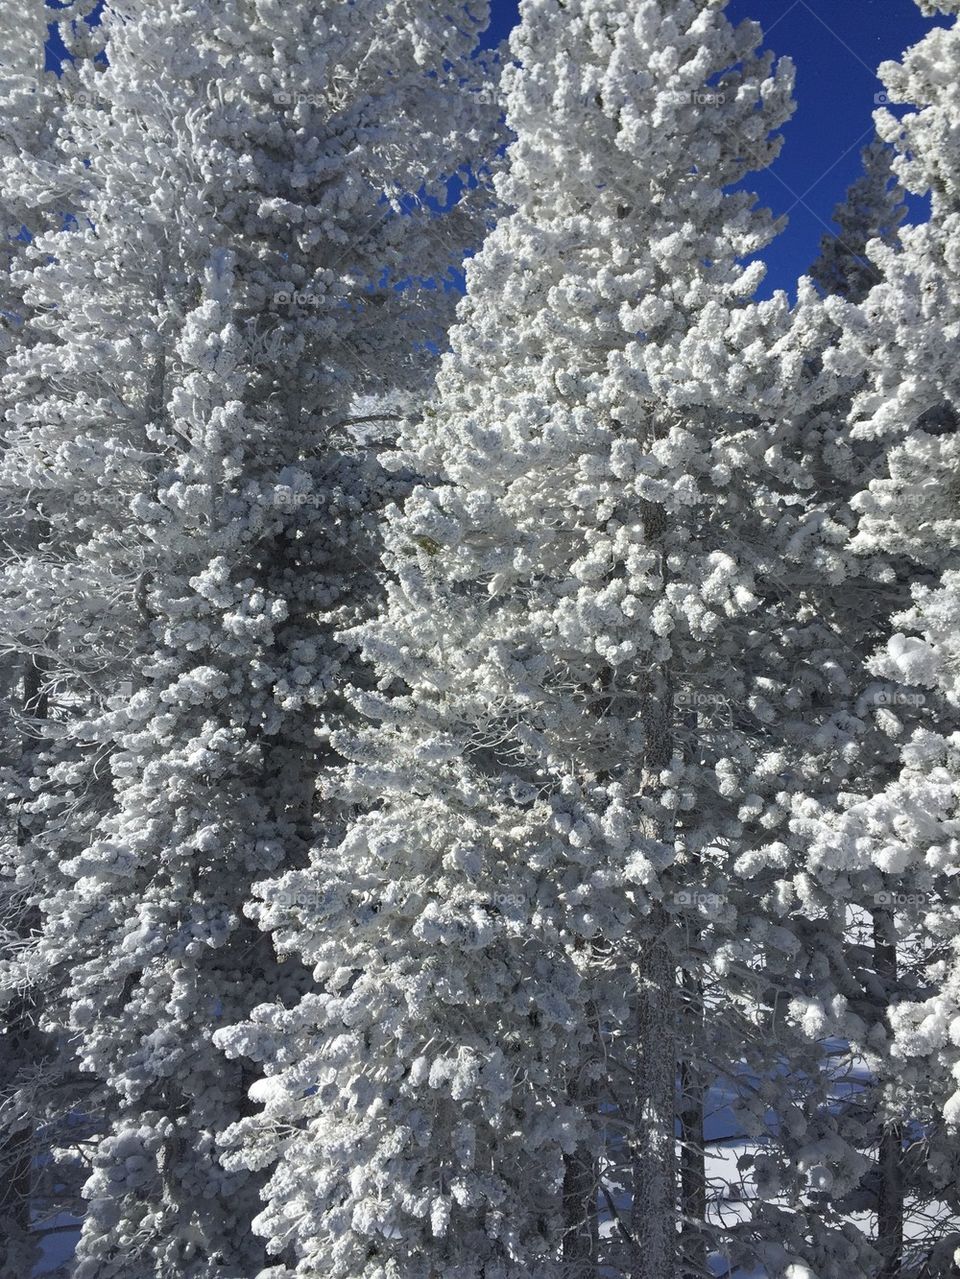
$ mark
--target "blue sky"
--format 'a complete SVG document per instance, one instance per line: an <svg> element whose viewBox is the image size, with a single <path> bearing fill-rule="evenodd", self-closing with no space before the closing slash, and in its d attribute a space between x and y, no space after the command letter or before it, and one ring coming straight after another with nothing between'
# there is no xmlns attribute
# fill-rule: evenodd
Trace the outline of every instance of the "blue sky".
<svg viewBox="0 0 960 1279"><path fill-rule="evenodd" d="M731 0L728 11L731 20L756 19L765 30L766 46L779 55L790 55L797 64L797 113L784 129L785 147L772 169L751 179L750 186L775 213L789 213L788 228L764 254L770 270L760 295L782 287L792 291L797 277L807 269L817 255L821 235L831 224L831 211L860 171L859 151L872 138L875 95L883 89L875 74L880 62L896 58L935 24L922 16L913 0ZM496 44L517 21L517 0L492 0L494 19L486 39ZM916 206L915 217L924 217L923 206Z"/></svg>

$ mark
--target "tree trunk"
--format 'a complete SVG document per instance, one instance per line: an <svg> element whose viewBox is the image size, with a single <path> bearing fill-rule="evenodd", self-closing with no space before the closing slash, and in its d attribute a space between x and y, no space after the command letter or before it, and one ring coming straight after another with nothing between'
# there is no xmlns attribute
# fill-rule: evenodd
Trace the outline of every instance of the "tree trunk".
<svg viewBox="0 0 960 1279"><path fill-rule="evenodd" d="M701 1042L703 1024L702 985L695 975L685 971L681 983L683 998L682 1022L684 1027L683 1050L686 1055L679 1068L680 1098L680 1208L682 1224L680 1246L683 1279L698 1279L707 1273L707 1251L704 1230L707 1208L704 1119L706 1090L700 1070L695 1060L697 1045Z"/></svg>
<svg viewBox="0 0 960 1279"><path fill-rule="evenodd" d="M596 1279L598 1262L599 1236L597 1207L598 1177L597 1160L590 1151L582 1148L565 1157L565 1173L563 1186L564 1235L562 1253L564 1279Z"/></svg>
<svg viewBox="0 0 960 1279"><path fill-rule="evenodd" d="M600 1262L598 1200L600 1173L599 1161L593 1146L582 1146L564 1157L563 1207L564 1229L562 1255L564 1279L596 1279ZM591 1132L596 1132L601 1108L599 1087L589 1068L595 1064L588 1054L568 1088L570 1104L586 1115ZM594 1053L600 1056L602 1027L595 1005L588 1004L588 1012L595 1027Z"/></svg>
<svg viewBox="0 0 960 1279"><path fill-rule="evenodd" d="M656 933L642 956L638 978L636 1027L636 1106L633 1131L631 1135L633 1199L630 1231L635 1245L630 1279L673 1279L677 1240L676 1226L675 1084L676 1080L675 977L673 957L665 934L670 923L662 907L656 906L652 918Z"/></svg>
<svg viewBox="0 0 960 1279"><path fill-rule="evenodd" d="M30 1232L33 1192L33 1162L34 1128L31 1122L18 1122L16 1128L0 1137L0 1211L25 1238ZM36 1003L28 989L7 1006L4 1017L4 1036L7 1041L7 1061L15 1073L5 1084L15 1083L18 1072L39 1064L42 1054L36 1023ZM48 712L48 697L43 685L45 662L32 654L24 658L21 686L21 712L24 719L45 719ZM31 905L16 922L17 933L22 940L28 940L39 924L38 910ZM35 738L25 734L21 744L21 770L31 769L39 744ZM19 814L17 820L17 843L22 849L30 840L30 832Z"/></svg>
<svg viewBox="0 0 960 1279"><path fill-rule="evenodd" d="M677 1250L676 1086L677 1045L676 966L670 943L671 919L660 902L653 902L648 916L641 921L641 943L637 974L635 1031L636 1045L635 1107L631 1145L632 1194L631 1231L633 1250L630 1279L674 1279ZM670 669L661 667L649 671L639 709L646 736L639 790L648 814L642 819L643 835L670 848L675 841L674 818L660 807L660 775L672 760L674 719L673 690ZM658 504L643 502L644 542L658 553L660 582L666 587L667 574L664 542L667 528L666 512Z"/></svg>
<svg viewBox="0 0 960 1279"><path fill-rule="evenodd" d="M904 1185L902 1151L903 1128L899 1120L883 1116L878 1156L879 1187L877 1217L877 1249L882 1259L877 1279L893 1279L901 1272L904 1231ZM876 974L888 1000L897 983L897 947L894 915L891 909L878 909L873 912L873 942Z"/></svg>

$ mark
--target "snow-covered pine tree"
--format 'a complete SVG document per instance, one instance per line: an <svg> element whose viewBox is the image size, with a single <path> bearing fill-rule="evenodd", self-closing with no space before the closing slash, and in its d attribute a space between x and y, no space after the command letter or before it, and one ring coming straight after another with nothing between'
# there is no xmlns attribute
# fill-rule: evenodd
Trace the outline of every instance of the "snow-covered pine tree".
<svg viewBox="0 0 960 1279"><path fill-rule="evenodd" d="M900 963L892 914L883 901L882 880L874 897L852 900L846 886L807 855L794 885L804 934L807 975L805 989L793 1007L797 1027L825 1049L822 1069L827 1081L855 1080L851 1094L838 1105L830 1089L826 1101L840 1116L839 1132L869 1160L859 1177L836 1175L844 1147L823 1148L818 1188L829 1193L834 1210L846 1217L867 1211L875 1213L881 1254L899 1259L903 1232L905 1185L901 1167L902 1119L891 1114L885 1081L889 1076L887 1015L900 990ZM817 797L834 799L853 784L865 791L883 788L896 772L896 749L885 730L888 695L865 661L883 638L888 612L906 597L907 582L873 557L865 562L852 553L856 519L853 499L884 467L884 453L876 441L857 440L848 427L852 394L828 406L829 441L812 434L816 456L814 502L842 532L840 568L805 595L827 624L819 649L819 662L844 676L831 679L834 707L825 715L812 706L818 767L810 776ZM899 228L907 214L903 191L892 168L894 149L878 139L862 152L864 172L833 215L840 233L825 237L811 275L825 295L860 304L883 276L867 248L876 240L890 255L899 249ZM855 393L869 377L858 360L852 370L839 363ZM803 816L795 824L795 834L806 839L808 824ZM833 349L823 349L818 359L835 368Z"/></svg>
<svg viewBox="0 0 960 1279"><path fill-rule="evenodd" d="M790 677L781 693L786 714L776 729L790 753L794 804L802 812L810 789L824 797L851 784L882 786L895 766L896 753L882 727L882 690L864 662L884 633L883 607L906 592L890 581L878 590L876 559L857 557L850 543L857 526L852 500L883 463L877 443L851 439L848 421L852 399L866 378L862 364L833 358L843 328L807 281L801 280L796 309L739 335L736 359L747 357L757 383L770 387L762 413L768 417L771 446L767 461L777 480L768 496L769 534L763 574L780 597L780 641ZM839 1106L836 1093L846 1077L861 1079L864 1069L857 1045L845 1046L835 1021L822 1010L851 1005L859 1017L853 1032L862 1045L862 1026L882 1021L893 985L881 994L868 911L851 909L845 895L809 872L806 823L800 820L786 841L793 854L784 864L782 842L765 853L779 861L785 876L773 885L766 905L795 936L795 953L781 979L780 995L793 990L793 1016L781 1027L783 1096L771 1106L778 1116L793 1114L757 1161L759 1189L792 1208L791 1231L804 1230L806 1238L793 1244L819 1275L870 1274L875 1260L853 1221L876 1202L882 1184L884 1125L879 1114L869 1123L870 1099L863 1089ZM825 295L859 301L880 276L865 250L874 239L893 252L905 210L902 191L891 170L892 148L878 141L863 152L865 173L834 213L841 234L824 238L812 276Z"/></svg>
<svg viewBox="0 0 960 1279"><path fill-rule="evenodd" d="M866 683L857 638L880 633L852 593L863 571L848 546L856 521L849 503L869 472L870 452L858 456L846 441L846 418L858 378L830 366L826 358L840 330L812 283L802 281L795 309L781 293L769 301L727 311L709 305L680 338L647 354L655 392L680 413L707 411L737 434L739 487L750 498L737 511L738 553L753 570L761 625L745 631L738 675L751 674L750 697L731 679L727 696L739 735L739 747L714 770L720 795L742 799L725 833L730 859L724 890L728 906L698 938L707 1019L692 1042L715 1078L706 1077L714 1100L732 1095L736 1129L725 1134L746 1144L733 1173L714 1163L712 1211L745 1218L725 1246L724 1265L761 1263L770 1274L810 1270L825 1279L868 1273L870 1253L860 1232L834 1199L856 1186L869 1166L835 1098L821 1039L785 1016L791 1000L799 1006L824 983L823 964L843 943L835 912L811 910L811 892L797 869L805 866L806 835L788 829L788 814L811 789L851 775L865 731L855 705Z"/></svg>
<svg viewBox="0 0 960 1279"><path fill-rule="evenodd" d="M440 277L476 235L478 210L437 218L426 197L446 198L447 179L492 151L491 107L476 90L481 68L468 60L485 10L388 0L343 4L186 2L107 10L109 71L80 73L84 88L62 118L62 157L81 185L83 218L58 241L41 235L26 295L31 310L50 313L40 339L11 360L3 483L8 494L35 492L49 530L39 551L7 566L3 592L5 634L34 649L57 638L59 685L92 709L62 726L37 811L44 821L28 852L35 882L42 879L44 921L32 968L62 980L62 1003L45 1009L49 1027L75 1035L80 1064L99 1084L96 1100L106 1132L96 1151L76 1277L252 1275L263 1251L250 1232L258 1179L221 1168L215 1155L218 1132L243 1113L255 1071L225 1062L210 1041L214 1028L247 1015L252 1004L303 990L302 966L273 960L269 940L243 919L251 879L300 863L313 836L313 775L327 747L321 720L336 704L341 652L330 631L361 618L375 593L375 513L388 486L349 428L353 399L422 377L424 344L442 339L445 295L415 283Z"/></svg>
<svg viewBox="0 0 960 1279"><path fill-rule="evenodd" d="M875 239L888 246L896 246L900 227L907 214L903 190L891 168L893 148L877 139L861 152L863 174L849 187L845 200L834 209L833 220L838 229L836 234L825 234L822 239L820 255L810 272L812 278L826 294L840 296L857 303L863 300L881 276L868 255L868 245Z"/></svg>
<svg viewBox="0 0 960 1279"><path fill-rule="evenodd" d="M905 559L913 568L913 605L892 619L897 632L873 662L875 673L894 683L897 715L889 727L892 738L902 740L902 772L889 788L856 812L863 822L857 851L889 874L887 917L892 949L898 934L919 938L905 984L918 990L911 1000L902 994L887 1016L893 1035L889 1093L915 1126L904 1130L898 1168L903 1195L937 1207L920 1238L902 1241L897 1219L877 1229L885 1274L896 1275L911 1264L933 1275L953 1273L957 1263L958 1185L956 1082L956 972L960 950L958 919L960 744L954 642L950 637L960 559L957 476L960 471L960 374L955 357L960 321L960 117L951 87L960 71L960 28L956 20L948 30L934 30L899 63L881 68L891 103L909 104L912 110L880 113L879 132L897 148L897 174L909 191L931 198L931 220L905 233L903 259L886 264L887 287L868 298L866 345L874 378L873 395L861 408L854 430L882 441L889 473L860 498L860 544L864 551ZM956 0L922 4L925 12L960 13Z"/></svg>
<svg viewBox="0 0 960 1279"><path fill-rule="evenodd" d="M6 802L0 839L0 1230L0 1273L30 1274L45 1237L62 1229L62 1213L76 1207L82 1178L73 1144L84 1128L77 1116L79 1092L68 1060L38 1027L47 990L20 962L40 919L29 870L29 845L38 819L25 814L24 803L41 783L45 724L50 708L50 667L45 655L15 642L0 645L3 705L0 726L0 782ZM0 215L3 231L3 259L0 265L0 351L5 362L38 338L23 296L23 268L38 233L61 229L72 202L73 181L58 162L56 139L60 114L74 78L45 70L48 25L56 17L67 48L78 61L88 54L85 17L94 4L79 1L54 13L39 0L0 11ZM29 492L5 494L0 517L5 557L10 560L36 551L46 527Z"/></svg>
<svg viewBox="0 0 960 1279"><path fill-rule="evenodd" d="M956 507L957 443L960 397L955 348L960 318L960 167L957 162L958 115L951 88L960 67L960 33L956 26L934 30L899 63L881 68L891 104L909 104L906 113L878 112L878 133L897 150L892 168L907 190L933 199L930 221L902 229L900 251L878 246L873 256L884 277L859 306L834 308L845 333L834 358L847 369L865 374L865 385L852 406L849 435L853 447L879 449L882 464L854 503L860 523L850 548L874 562L874 592L893 603L878 620L893 636L869 662L876 721L900 760L885 776L870 771L852 776L836 800L806 805L801 826L811 838L810 869L842 906L849 902L873 918L866 968L871 987L859 1004L842 990L821 1021L824 1032L843 1035L864 1053L875 1077L880 1114L876 1192L862 1204L876 1212L877 1275L953 1274L958 1213L956 1141L950 1129L949 1023L950 951L957 934L957 708L947 627L952 614L960 539ZM957 13L959 5L950 0L923 10ZM844 953L856 966L856 943ZM912 582L913 606L903 595Z"/></svg>
<svg viewBox="0 0 960 1279"><path fill-rule="evenodd" d="M264 882L259 917L283 949L310 964L323 987L289 1008L274 1002L216 1038L232 1053L263 1061L268 1077L253 1090L264 1112L235 1126L236 1165L276 1165L259 1225L278 1252L295 1239L299 1263L275 1274L348 1279L547 1279L614 1274L667 1279L677 1266L674 1094L680 967L702 973L707 949L738 930L736 907L724 905L735 852L780 821L781 757L763 750L765 625L743 535L754 516L747 475L762 464L767 439L737 412L675 411L663 389L674 377L699 376L705 398L718 374L713 351L692 372L658 362L706 311L716 334L750 294L763 269L740 266L775 230L748 194L723 192L776 154L775 130L790 112L790 69L757 52L757 26L730 27L721 6L686 0L524 0L506 78L507 122L517 135L497 191L512 208L468 267L467 291L432 411L408 438L399 460L436 481L417 490L387 526L392 582L383 614L356 633L380 686L355 698L371 726L336 741L357 763L332 793L366 808L341 843L316 848L308 869Z"/></svg>
<svg viewBox="0 0 960 1279"><path fill-rule="evenodd" d="M863 1086L864 1029L882 1022L894 985L875 971L880 952L869 935L871 912L830 875L820 875L809 855L808 796L834 796L853 785L882 786L896 767L896 753L884 728L884 689L865 664L883 633L884 610L907 593L894 578L878 586L887 566L855 553L855 496L875 474L881 455L876 443L851 440L847 417L865 374L831 358L842 330L808 281L801 281L799 302L787 323L782 348L803 365L774 381L782 401L770 427L770 465L780 481L772 490L765 569L781 602L779 641L789 678L780 693L786 713L776 728L788 753L794 822L786 839L759 853L758 867L768 858L784 872L769 894L768 909L795 938L780 993L793 993L784 1031L784 1092L774 1111L794 1118L779 1125L776 1169L765 1152L761 1186L795 1211L794 1225L806 1231L806 1260L818 1276L871 1275L875 1260L854 1222L875 1203L883 1180L872 1148L883 1145L883 1109ZM768 331L756 345L776 352L776 333ZM792 1095L803 1080L802 1121ZM852 1096L844 1097L846 1079L854 1080ZM841 1009L854 1013L846 1024ZM792 855L784 861L784 841Z"/></svg>
<svg viewBox="0 0 960 1279"><path fill-rule="evenodd" d="M34 995L6 976L31 926L31 911L12 880L12 852L21 836L16 817L19 793L29 774L34 743L28 736L27 720L38 712L36 670L32 658L5 650L0 658L0 693L3 699L0 726L0 757L5 805L0 841L2 845L2 877L0 881L0 1073L3 1079L0 1110L0 1267L29 1273L36 1255L29 1239L32 1183L31 1167L33 1115L26 1112L25 1079L36 1070L44 1050L34 1029ZM36 226L35 210L18 201L6 176L11 165L45 150L52 96L45 91L43 71L45 29L38 20L40 6L32 6L23 18L5 9L0 16L3 86L0 100L0 214L3 230L3 260L0 264L0 335L4 358L17 344L22 324L21 301L10 277L25 245L24 223Z"/></svg>
<svg viewBox="0 0 960 1279"><path fill-rule="evenodd" d="M882 1079L890 1073L875 1054L878 1047L888 1045L887 1012L899 993L901 967L892 910L881 899L883 889L870 905L847 902L844 895L828 904L822 916L840 930L828 947L819 946L820 953L834 956L820 971L816 998L822 1000L826 987L824 967L831 972L838 1000L853 1001L857 1009L856 1038L844 1062L842 1051L833 1053L833 1070L859 1073L864 1038L872 1042L872 1094L876 1099L872 1123L863 1122L870 1109L870 1097L861 1091L851 1106L863 1129L862 1145L876 1148L876 1161L849 1200L840 1200L843 1210L866 1204L877 1211L877 1237L886 1267L900 1264L906 1183L901 1169L904 1127L899 1116L890 1116ZM903 190L891 166L896 151L879 139L862 152L864 172L833 215L839 234L821 240L821 255L810 274L825 292L860 304L883 277L867 251L872 240L880 241L890 252L899 248L899 229L907 214ZM855 718L872 698L875 703L864 718L871 726L857 741L857 776L859 787L881 789L895 772L895 752L883 733L884 717L875 704L886 700L865 664L852 689L859 695L846 701ZM857 584L861 608L849 611L839 639L848 653L863 655L876 647L885 619L863 606L874 584L854 568L847 585ZM883 466L883 450L876 443L860 446L860 487ZM834 793L828 773L820 774L820 794ZM902 597L905 587L901 581L892 598ZM846 448L851 458L857 457L853 440ZM845 499L853 497L849 475ZM888 588L885 601L889 611L891 594Z"/></svg>

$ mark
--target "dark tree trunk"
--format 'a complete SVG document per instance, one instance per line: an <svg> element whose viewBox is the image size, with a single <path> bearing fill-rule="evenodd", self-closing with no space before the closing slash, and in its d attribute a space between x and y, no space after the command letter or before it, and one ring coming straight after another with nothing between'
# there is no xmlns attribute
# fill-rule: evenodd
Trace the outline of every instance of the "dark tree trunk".
<svg viewBox="0 0 960 1279"><path fill-rule="evenodd" d="M677 999L676 960L670 942L674 921L660 903L652 902L649 915L640 920L636 991L634 1112L631 1135L632 1208L630 1233L634 1243L630 1279L674 1279L677 1251L676 1080L677 1056ZM675 837L675 818L660 808L661 772L672 761L674 742L674 715L672 675L668 667L649 671L639 708L646 737L639 791L648 813L643 822L643 834L654 841L672 847ZM666 513L660 505L643 503L644 542L658 554L660 579L666 585Z"/></svg>
<svg viewBox="0 0 960 1279"><path fill-rule="evenodd" d="M697 1046L702 1040L703 1018L702 985L694 975L685 971L681 983L683 1002L682 1018L684 1058L679 1066L680 1114L680 1190L682 1279L700 1279L707 1271L707 1253L704 1229L707 1207L704 1122L705 1097L706 1091L700 1068L696 1061Z"/></svg>
<svg viewBox="0 0 960 1279"><path fill-rule="evenodd" d="M879 1191L878 1197L877 1248L882 1260L877 1279L894 1279L901 1271L904 1236L903 1128L899 1119L883 1116L878 1156ZM878 980L889 998L896 986L898 975L896 930L893 910L876 908L873 913L873 939L875 968Z"/></svg>
<svg viewBox="0 0 960 1279"><path fill-rule="evenodd" d="M676 1056L675 962L665 933L670 924L665 912L657 906L652 919L656 932L641 959L637 996L636 1039L636 1106L631 1137L633 1198L630 1229L635 1248L630 1279L673 1279L677 1245L676 1216L675 1102Z"/></svg>
<svg viewBox="0 0 960 1279"><path fill-rule="evenodd" d="M11 1117L13 1128L0 1134L0 1211L25 1238L30 1231L33 1190L34 1125L27 1116ZM5 1055L13 1078L3 1081L8 1084L16 1081L20 1073L40 1064L43 1048L37 1026L36 1002L30 991L25 991L7 1006L4 1016L4 1036L7 1047ZM28 654L24 659L20 698L22 718L26 721L46 719L48 712L48 698L44 683L46 665L44 660ZM39 746L38 738L27 730L22 737L20 749L20 767L23 772L30 771ZM39 924L37 909L31 906L24 911L15 923L20 940L27 941ZM17 845L22 848L29 844L31 833L21 813L17 816Z"/></svg>

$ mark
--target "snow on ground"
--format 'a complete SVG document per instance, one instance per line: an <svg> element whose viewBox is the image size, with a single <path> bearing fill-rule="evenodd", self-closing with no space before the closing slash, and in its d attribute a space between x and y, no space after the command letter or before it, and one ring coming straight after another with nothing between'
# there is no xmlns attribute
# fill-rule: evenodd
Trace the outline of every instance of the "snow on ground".
<svg viewBox="0 0 960 1279"><path fill-rule="evenodd" d="M73 1256L80 1235L80 1221L67 1214L63 1214L46 1223L41 1238L42 1255L33 1272L34 1279L58 1279L64 1273L63 1269Z"/></svg>

